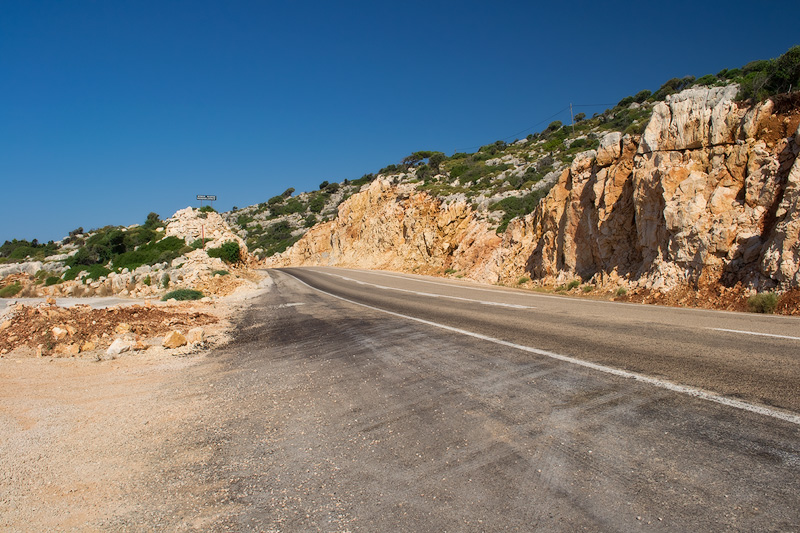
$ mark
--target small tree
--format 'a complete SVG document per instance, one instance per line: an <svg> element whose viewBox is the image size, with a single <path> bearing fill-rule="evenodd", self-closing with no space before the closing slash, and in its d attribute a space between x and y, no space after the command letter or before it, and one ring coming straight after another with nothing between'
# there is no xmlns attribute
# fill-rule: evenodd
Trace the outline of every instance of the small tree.
<svg viewBox="0 0 800 533"><path fill-rule="evenodd" d="M432 170L437 173L439 172L441 163L445 161L447 158L444 153L440 152L435 152L431 154L428 160L428 163Z"/></svg>
<svg viewBox="0 0 800 533"><path fill-rule="evenodd" d="M584 120L586 115L584 115L586 114L582 112L577 114L574 117L575 122L580 122Z"/></svg>
<svg viewBox="0 0 800 533"><path fill-rule="evenodd" d="M145 229L154 229L160 226L161 222L160 218L158 214L154 212L150 212L147 216L145 223L143 225Z"/></svg>

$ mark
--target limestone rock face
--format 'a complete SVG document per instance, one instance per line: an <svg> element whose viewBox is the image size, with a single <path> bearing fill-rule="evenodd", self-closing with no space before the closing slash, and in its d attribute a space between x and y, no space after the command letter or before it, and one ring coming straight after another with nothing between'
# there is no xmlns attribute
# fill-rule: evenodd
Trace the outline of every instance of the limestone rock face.
<svg viewBox="0 0 800 533"><path fill-rule="evenodd" d="M543 282L559 282L576 277L599 284L622 285L661 291L696 284L701 279L729 286L740 282L756 290L800 287L800 108L777 113L771 100L757 105L733 102L738 87L691 88L656 105L642 137L612 133L603 137L597 150L578 154L534 212L511 222L501 237L485 222L478 220L465 202L445 205L408 184L397 186L378 180L340 206L337 220L316 226L284 254L268 259L267 265L333 265L439 274L451 267L474 280L513 282L524 275Z"/></svg>
<svg viewBox="0 0 800 533"><path fill-rule="evenodd" d="M412 185L393 186L389 181L376 180L364 191L351 197L339 207L339 215L336 220L315 226L299 241L283 254L266 260L268 265L332 265L402 271L437 272L449 268L467 271L473 278L491 280L494 274L485 271L480 257L483 251L493 249L501 240L487 224L476 219L470 206L464 201L446 205L424 193L417 192Z"/></svg>

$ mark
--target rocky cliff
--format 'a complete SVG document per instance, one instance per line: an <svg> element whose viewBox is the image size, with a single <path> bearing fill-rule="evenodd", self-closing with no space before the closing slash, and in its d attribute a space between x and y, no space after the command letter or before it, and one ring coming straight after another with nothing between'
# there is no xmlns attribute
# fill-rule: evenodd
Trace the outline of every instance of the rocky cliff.
<svg viewBox="0 0 800 533"><path fill-rule="evenodd" d="M695 290L705 287L742 287L747 290L786 289L800 286L800 137L800 107L796 98L778 98L754 105L734 101L736 86L708 88L696 87L671 96L656 105L642 136L607 133L597 149L578 154L532 214L514 220L500 237L464 202L447 203L415 190L415 184L392 185L389 180L378 180L340 206L338 219L315 227L288 251L267 261L267 265L333 265L430 273L457 272L471 279L488 282L515 282L524 275L540 283L559 283L577 277L602 287L665 293L679 288Z"/></svg>

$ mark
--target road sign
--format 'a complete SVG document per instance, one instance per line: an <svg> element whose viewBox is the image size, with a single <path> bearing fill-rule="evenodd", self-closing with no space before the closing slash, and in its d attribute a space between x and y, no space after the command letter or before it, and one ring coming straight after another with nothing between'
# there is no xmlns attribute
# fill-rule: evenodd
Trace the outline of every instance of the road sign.
<svg viewBox="0 0 800 533"><path fill-rule="evenodd" d="M214 195L197 195L196 199L200 201L216 201L217 197Z"/></svg>

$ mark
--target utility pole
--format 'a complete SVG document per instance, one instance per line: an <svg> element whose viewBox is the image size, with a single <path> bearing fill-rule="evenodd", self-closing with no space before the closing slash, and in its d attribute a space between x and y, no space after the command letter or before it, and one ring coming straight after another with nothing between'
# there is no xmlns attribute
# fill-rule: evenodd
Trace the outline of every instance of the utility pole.
<svg viewBox="0 0 800 533"><path fill-rule="evenodd" d="M573 107L571 102L569 106L570 107L570 111L571 117L572 126L573 134L575 133L575 126L574 122Z"/></svg>

